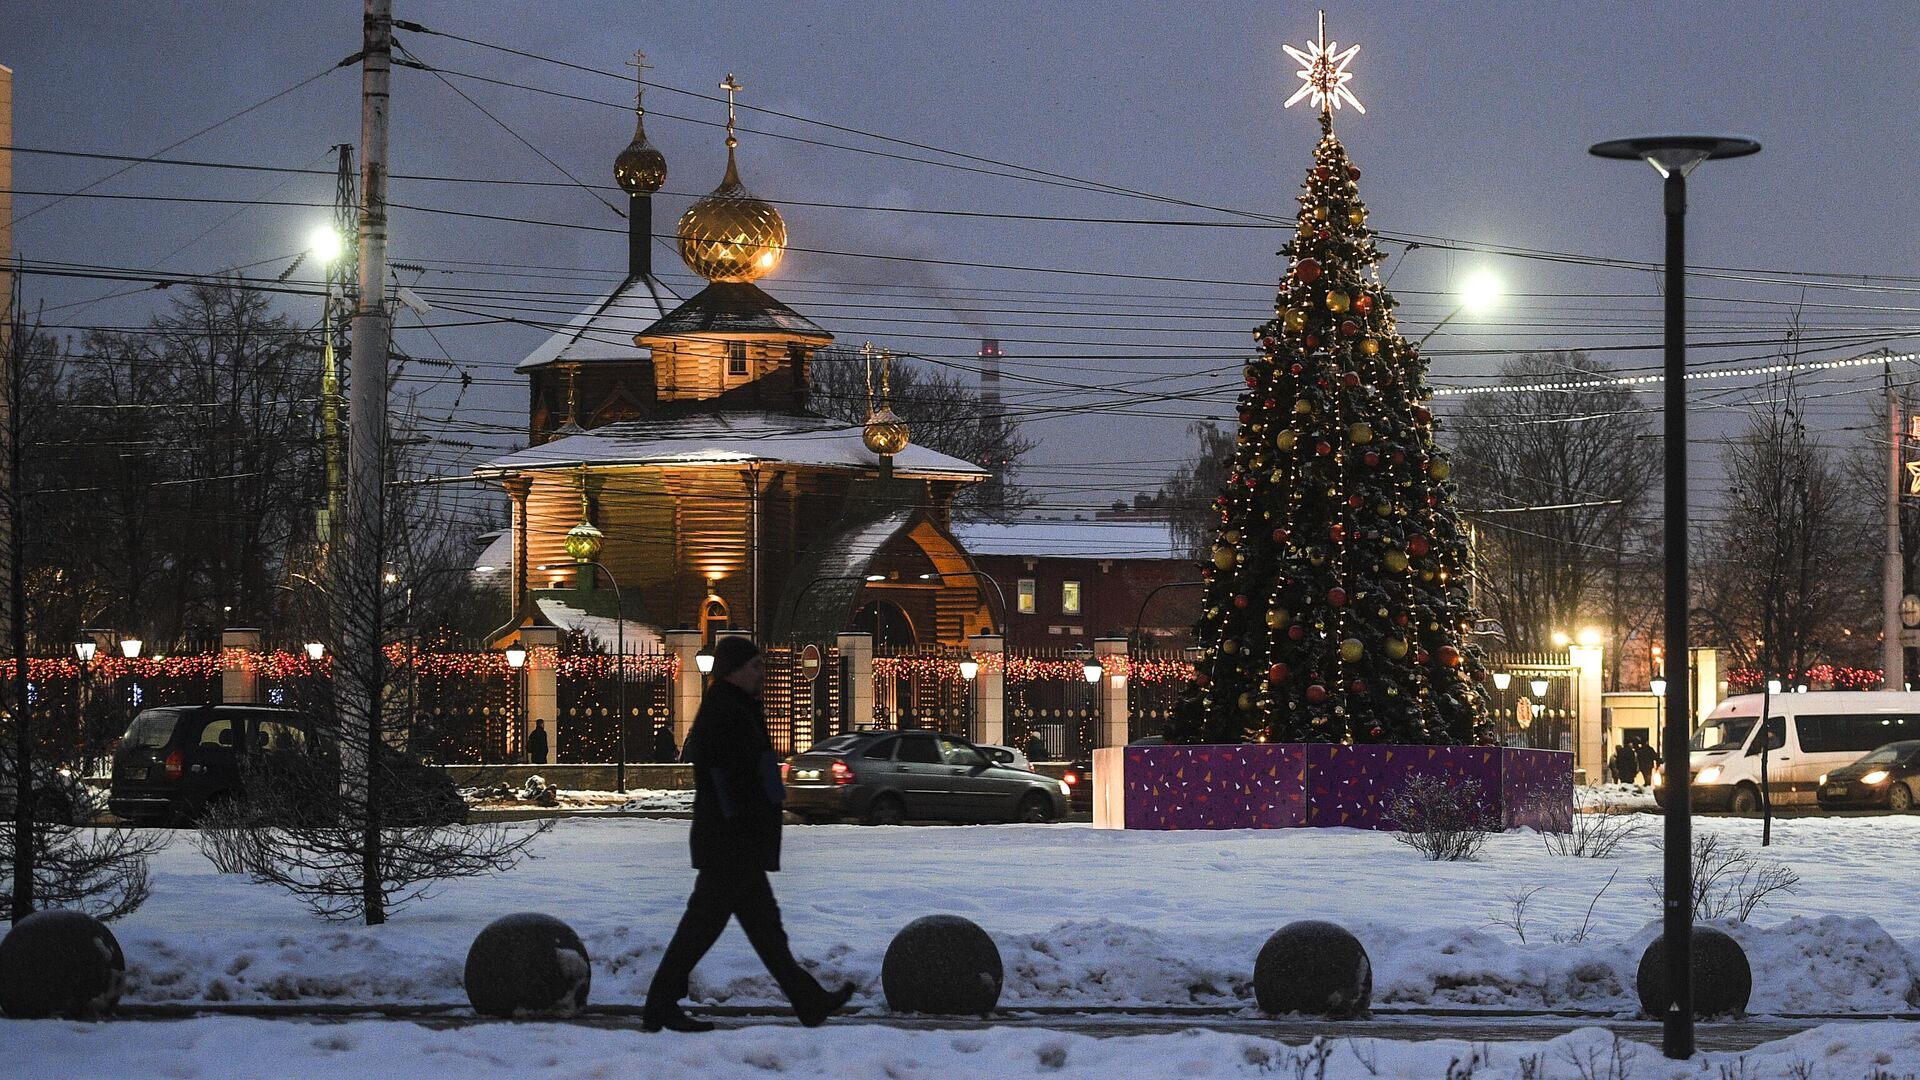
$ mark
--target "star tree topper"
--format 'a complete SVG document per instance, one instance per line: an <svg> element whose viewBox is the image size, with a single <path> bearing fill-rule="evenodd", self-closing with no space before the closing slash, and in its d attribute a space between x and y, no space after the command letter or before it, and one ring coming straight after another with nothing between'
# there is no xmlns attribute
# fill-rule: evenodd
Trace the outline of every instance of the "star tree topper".
<svg viewBox="0 0 1920 1080"><path fill-rule="evenodd" d="M1295 73L1305 83L1282 106L1289 107L1310 95L1311 104L1325 113L1330 113L1344 102L1363 115L1366 110L1345 85L1354 77L1345 69L1360 49L1356 44L1342 51L1337 43L1326 40L1324 10L1319 15L1319 40L1307 42L1305 51L1283 44L1284 51L1304 66Z"/></svg>

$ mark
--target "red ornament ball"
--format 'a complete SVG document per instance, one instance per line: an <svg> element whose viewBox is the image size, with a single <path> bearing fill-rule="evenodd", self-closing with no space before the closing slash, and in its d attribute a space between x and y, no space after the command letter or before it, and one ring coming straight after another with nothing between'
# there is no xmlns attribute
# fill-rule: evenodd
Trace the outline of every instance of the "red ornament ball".
<svg viewBox="0 0 1920 1080"><path fill-rule="evenodd" d="M1304 373L1304 365L1298 362L1295 362L1290 365L1289 370L1290 374L1297 377Z"/></svg>
<svg viewBox="0 0 1920 1080"><path fill-rule="evenodd" d="M1243 609L1247 608L1250 602L1248 597L1244 594L1234 595L1232 602L1237 609Z"/></svg>
<svg viewBox="0 0 1920 1080"><path fill-rule="evenodd" d="M1305 627L1296 622L1289 626L1287 633L1289 638L1296 641L1303 640L1306 635Z"/></svg>
<svg viewBox="0 0 1920 1080"><path fill-rule="evenodd" d="M1357 181L1361 176L1361 171L1355 166L1349 165L1347 170L1349 178Z"/></svg>
<svg viewBox="0 0 1920 1080"><path fill-rule="evenodd" d="M1355 494L1350 496L1347 501L1350 508L1359 509L1364 503L1364 499L1361 495Z"/></svg>
<svg viewBox="0 0 1920 1080"><path fill-rule="evenodd" d="M1342 336L1349 337L1357 337L1361 331L1359 323L1353 320L1344 320L1340 325L1340 332Z"/></svg>
<svg viewBox="0 0 1920 1080"><path fill-rule="evenodd" d="M1451 667L1457 667L1463 660L1458 649L1450 645L1440 647L1438 651L1438 657L1442 664Z"/></svg>
<svg viewBox="0 0 1920 1080"><path fill-rule="evenodd" d="M1345 589L1336 586L1328 591L1327 600L1330 606L1337 608L1344 608L1349 600Z"/></svg>
<svg viewBox="0 0 1920 1080"><path fill-rule="evenodd" d="M1368 451L1363 456L1363 461L1366 466L1370 468L1375 468L1379 466L1381 459L1377 451Z"/></svg>
<svg viewBox="0 0 1920 1080"><path fill-rule="evenodd" d="M1425 496L1424 503L1429 508L1437 506L1438 498L1435 494L1430 493Z"/></svg>
<svg viewBox="0 0 1920 1080"><path fill-rule="evenodd" d="M1412 411L1416 421L1422 424L1430 423L1432 419L1432 412L1426 406L1416 405Z"/></svg>
<svg viewBox="0 0 1920 1080"><path fill-rule="evenodd" d="M1367 688L1364 680L1358 679L1354 679L1349 683L1348 688L1351 693L1358 694L1364 694Z"/></svg>
<svg viewBox="0 0 1920 1080"><path fill-rule="evenodd" d="M1329 694L1325 686L1318 684L1312 684L1307 687L1304 696L1308 702L1316 704L1324 702Z"/></svg>
<svg viewBox="0 0 1920 1080"><path fill-rule="evenodd" d="M1392 451L1391 460L1394 465L1399 465L1404 463L1406 459L1404 451L1398 450Z"/></svg>
<svg viewBox="0 0 1920 1080"><path fill-rule="evenodd" d="M1331 454L1333 450L1332 446L1329 442L1322 440L1315 443L1315 451L1317 455L1326 456Z"/></svg>
<svg viewBox="0 0 1920 1080"><path fill-rule="evenodd" d="M1430 547L1429 542L1425 536L1416 535L1409 538L1405 544L1410 555L1419 556L1426 554Z"/></svg>
<svg viewBox="0 0 1920 1080"><path fill-rule="evenodd" d="M1352 304L1352 308L1356 311L1362 314L1367 314L1372 310L1373 304L1373 300L1370 294L1362 293L1353 300Z"/></svg>
<svg viewBox="0 0 1920 1080"><path fill-rule="evenodd" d="M1316 179L1325 180L1331 176L1331 170L1328 166L1320 165L1315 167L1314 174Z"/></svg>
<svg viewBox="0 0 1920 1080"><path fill-rule="evenodd" d="M1275 663L1270 668L1268 674L1268 681L1273 684L1284 683L1288 677L1289 673L1288 665L1281 663Z"/></svg>
<svg viewBox="0 0 1920 1080"><path fill-rule="evenodd" d="M1295 268L1296 276L1304 283L1310 284L1320 277L1322 269L1321 265L1316 259L1309 257L1298 261Z"/></svg>
<svg viewBox="0 0 1920 1080"><path fill-rule="evenodd" d="M1329 526L1328 530L1329 538L1336 543L1343 542L1346 538L1347 533L1346 528L1343 523L1335 522Z"/></svg>
<svg viewBox="0 0 1920 1080"><path fill-rule="evenodd" d="M1277 528L1272 531L1272 538L1275 543L1284 543L1290 536L1290 530L1284 527Z"/></svg>
<svg viewBox="0 0 1920 1080"><path fill-rule="evenodd" d="M1318 348L1320 344L1320 340L1318 336L1313 334L1306 334L1303 340L1303 343L1307 349L1313 349Z"/></svg>
<svg viewBox="0 0 1920 1080"><path fill-rule="evenodd" d="M1381 737L1383 734L1383 729L1377 726L1376 726L1369 729L1370 737L1377 738Z"/></svg>
<svg viewBox="0 0 1920 1080"><path fill-rule="evenodd" d="M1415 662L1419 665L1424 665L1428 663L1430 658L1427 650L1420 649L1415 651Z"/></svg>
<svg viewBox="0 0 1920 1080"><path fill-rule="evenodd" d="M1331 233L1329 229L1325 228L1319 228L1316 233L1317 240L1325 241L1331 239Z"/></svg>

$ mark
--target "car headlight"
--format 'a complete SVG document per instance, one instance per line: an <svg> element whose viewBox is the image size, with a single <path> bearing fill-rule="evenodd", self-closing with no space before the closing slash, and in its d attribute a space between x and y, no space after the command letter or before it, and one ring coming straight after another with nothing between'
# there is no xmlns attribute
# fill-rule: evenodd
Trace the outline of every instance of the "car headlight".
<svg viewBox="0 0 1920 1080"><path fill-rule="evenodd" d="M1064 780L1056 780L1055 782L1059 789L1060 793L1064 796L1071 796L1071 788Z"/></svg>
<svg viewBox="0 0 1920 1080"><path fill-rule="evenodd" d="M1818 785L1825 785L1827 782L1829 774L1821 774L1818 779Z"/></svg>
<svg viewBox="0 0 1920 1080"><path fill-rule="evenodd" d="M1705 784L1711 784L1716 782L1722 774L1723 767L1718 765L1710 765L1701 770L1694 779L1694 783Z"/></svg>
<svg viewBox="0 0 1920 1080"><path fill-rule="evenodd" d="M1888 770L1875 770L1866 774L1860 778L1860 782L1867 785L1876 785L1885 782L1889 776Z"/></svg>

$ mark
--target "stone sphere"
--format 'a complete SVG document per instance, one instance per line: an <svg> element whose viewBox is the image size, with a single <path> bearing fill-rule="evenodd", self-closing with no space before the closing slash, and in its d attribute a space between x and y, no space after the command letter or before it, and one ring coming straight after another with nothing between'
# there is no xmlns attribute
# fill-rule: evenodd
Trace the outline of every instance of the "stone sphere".
<svg viewBox="0 0 1920 1080"><path fill-rule="evenodd" d="M1315 919L1292 922L1274 933L1263 946L1256 960L1253 981L1258 1008L1268 1014L1302 1013L1340 1019L1366 1014L1370 1006L1372 987L1370 958L1358 939L1339 925Z"/></svg>
<svg viewBox="0 0 1920 1080"><path fill-rule="evenodd" d="M590 984L590 965L587 952L579 936L564 922L541 913L517 913L501 917L487 926L474 940L465 962L464 983L471 1004L478 1014L503 1017L574 1014L587 1000Z"/></svg>
<svg viewBox="0 0 1920 1080"><path fill-rule="evenodd" d="M1699 1017L1744 1014L1752 991L1752 970L1743 949L1732 937L1717 929L1695 925L1691 935L1692 992L1695 1015ZM1655 1019L1661 1018L1672 1005L1666 982L1667 973L1664 934L1650 944L1643 955L1636 974L1636 987L1643 1013Z"/></svg>
<svg viewBox="0 0 1920 1080"><path fill-rule="evenodd" d="M962 917L942 914L918 918L901 929L894 937L883 959L882 986L889 1007L892 1011L946 1015L984 1015L996 1008L1002 988L1004 972L1002 959L992 938L980 926Z"/></svg>
<svg viewBox="0 0 1920 1080"><path fill-rule="evenodd" d="M126 968L124 955L113 933L99 920L80 911L52 909L34 913L15 924L0 943L0 1011L9 1017L35 1019L52 1017L73 1018L97 1016L112 1011L120 996Z"/></svg>

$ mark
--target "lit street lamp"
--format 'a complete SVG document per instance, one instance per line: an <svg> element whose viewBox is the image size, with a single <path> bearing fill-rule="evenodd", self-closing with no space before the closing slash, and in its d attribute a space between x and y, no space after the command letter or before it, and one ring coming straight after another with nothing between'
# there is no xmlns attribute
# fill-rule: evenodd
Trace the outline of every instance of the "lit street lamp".
<svg viewBox="0 0 1920 1080"><path fill-rule="evenodd" d="M523 706L524 670L528 654L524 645L517 643L507 647L503 652L511 673L513 705L511 712L512 729L506 753L510 759L516 743L524 744L524 734L521 729L523 722L522 716Z"/></svg>
<svg viewBox="0 0 1920 1080"><path fill-rule="evenodd" d="M977 738L976 717L975 681L979 671L979 663L969 654L958 662L958 670L965 683L966 699L967 738L971 741Z"/></svg>
<svg viewBox="0 0 1920 1080"><path fill-rule="evenodd" d="M710 646L704 645L695 655L695 663L697 671L704 676L711 674L716 660Z"/></svg>
<svg viewBox="0 0 1920 1080"><path fill-rule="evenodd" d="M1761 149L1759 143L1743 138L1695 135L1673 135L1614 140L1593 145L1589 152L1603 158L1646 161L1663 177L1665 226L1664 475L1665 654L1681 665L1669 687L1664 747L1669 769L1684 768L1689 756L1690 712L1683 697L1687 686L1689 597L1687 566L1687 477L1685 263L1686 177L1706 160L1752 155ZM1668 783L1664 843L1664 945L1670 1006L1663 1020L1663 1053L1671 1059L1687 1059L1694 1053L1692 972L1692 836L1690 784Z"/></svg>
<svg viewBox="0 0 1920 1080"><path fill-rule="evenodd" d="M1500 281L1489 272L1481 271L1469 276L1462 284L1459 294L1460 302L1415 343L1416 350L1457 316L1463 313L1478 313L1489 309L1499 298L1503 292Z"/></svg>

